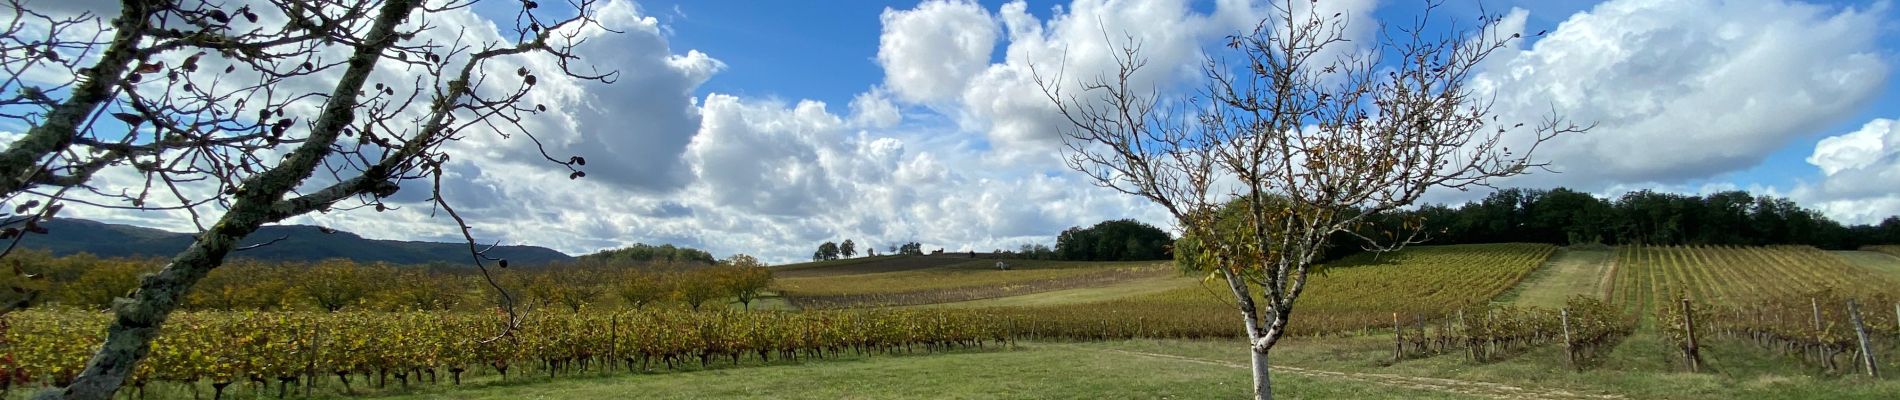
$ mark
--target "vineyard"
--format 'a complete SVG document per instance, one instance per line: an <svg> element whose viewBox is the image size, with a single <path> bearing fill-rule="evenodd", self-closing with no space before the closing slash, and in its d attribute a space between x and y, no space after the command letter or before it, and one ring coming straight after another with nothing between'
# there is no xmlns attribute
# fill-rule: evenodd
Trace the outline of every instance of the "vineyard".
<svg viewBox="0 0 1900 400"><path fill-rule="evenodd" d="M1734 247L1684 246L1650 247L1628 246L1619 251L1612 285L1605 289L1605 296L1618 303L1628 313L1648 317L1663 337L1682 351L1683 363L1693 370L1702 362L1694 337L1712 334L1741 339L1833 372L1859 367L1852 360L1864 360L1860 344L1865 337L1870 352L1881 355L1900 342L1900 303L1894 302L1900 286L1832 254L1809 247Z"/></svg>
<svg viewBox="0 0 1900 400"><path fill-rule="evenodd" d="M518 333L490 341L502 318L491 313L462 311L351 311L195 312L175 316L132 382L134 389L154 384L210 387L215 395L234 383L273 384L286 393L294 386L335 385L340 388L442 381L459 382L465 373L544 374L622 367L633 370L724 361L823 358L843 352L873 353L971 347L1017 339L1073 340L1232 337L1239 333L1229 304L1218 292L1197 286L1106 302L1055 306L958 309L795 311L690 311L678 304L643 308L562 307L559 294L532 294L528 297L553 299L524 315ZM1511 244L1416 248L1393 254L1350 258L1333 264L1315 277L1294 328L1299 335L1387 327L1394 312L1414 318L1434 318L1484 303L1536 267L1553 250L1552 246ZM99 338L106 314L75 311L24 311L7 316L2 371L10 388L58 384L73 377ZM1019 270L926 270L870 274L859 289L880 294L899 284L876 276L936 277L899 286L905 290L951 288L1116 274L1147 276L1170 273L1163 265L1030 264ZM1456 334L1489 343L1530 342L1500 335L1498 326L1519 311L1492 311L1458 326ZM560 291L561 282L550 282L533 291ZM1541 339L1544 331L1526 331Z"/></svg>
<svg viewBox="0 0 1900 400"><path fill-rule="evenodd" d="M539 270L503 281L524 287L520 326L511 335L499 336L506 315L454 306L427 306L422 283L447 281L427 274L393 275L386 267L314 266L304 270L312 278L290 284L294 293L316 293L328 275L356 271L378 278L400 277L361 302L270 311L203 309L176 315L128 384L129 391L206 392L210 398L226 397L234 390L282 396L373 392L416 385L456 385L471 377L505 380L607 371L648 371L979 348L1022 341L1055 342L1137 339L1225 339L1241 337L1230 293L1216 281L1174 281L1154 292L1085 303L968 308L809 307L799 310L741 310L721 305L744 299L743 287L764 287L770 276L747 278L742 269L628 270L610 273L588 268ZM1416 247L1395 253L1354 255L1316 269L1288 328L1293 337L1383 338L1391 363L1455 356L1482 366L1541 348L1558 348L1570 368L1591 369L1636 331L1652 332L1681 349L1685 365L1701 362L1684 320L1695 319L1695 336L1727 346L1753 345L1831 371L1860 370L1862 335L1877 345L1873 352L1890 363L1900 339L1898 288L1826 252L1803 247L1627 247L1617 250L1600 296L1574 296L1557 308L1519 307L1494 301L1548 261L1557 248L1539 243ZM980 269L965 262L888 272L834 271L781 280L774 288L798 287L835 296L917 295L925 302L1019 285L1043 285L1034 290L1058 289L1066 279L1150 279L1175 273L1166 264L1025 263L1017 270ZM108 314L55 304L0 317L0 387L17 394L71 380L99 340ZM1860 307L1859 330L1846 305L1851 299Z"/></svg>
<svg viewBox="0 0 1900 400"><path fill-rule="evenodd" d="M175 315L127 386L137 391L154 384L211 387L215 396L236 383L278 384L280 395L301 384L306 392L314 385L335 384L346 394L352 386L422 383L459 383L465 373L523 374L533 372L546 374L620 368L632 370L718 362L835 357L843 352L868 353L905 352L984 346L1007 337L998 321L970 312L950 310L769 312L664 310L525 314L517 334L495 338L503 318L483 313L361 312L197 312ZM0 384L9 389L62 384L74 377L101 337L107 314L71 311L27 311L7 315L4 347L0 347Z"/></svg>
<svg viewBox="0 0 1900 400"><path fill-rule="evenodd" d="M1698 302L1740 303L1801 296L1828 289L1851 297L1900 292L1900 287L1878 275L1855 266L1837 256L1809 247L1625 246L1618 252L1612 285L1605 288L1605 296L1634 313L1652 309L1685 296Z"/></svg>
<svg viewBox="0 0 1900 400"><path fill-rule="evenodd" d="M1359 254L1327 265L1313 275L1305 293L1295 305L1295 315L1288 328L1292 335L1310 335L1390 328L1395 312L1407 320L1438 320L1466 308L1482 306L1529 274L1550 256L1556 247L1537 243L1416 247L1385 255ZM1042 315L1034 320L1040 325L1065 327L1024 331L1092 332L1081 336L1105 338L1140 337L1230 337L1238 335L1231 291L1218 284L1206 282L1200 285L1100 303L997 309L993 312Z"/></svg>

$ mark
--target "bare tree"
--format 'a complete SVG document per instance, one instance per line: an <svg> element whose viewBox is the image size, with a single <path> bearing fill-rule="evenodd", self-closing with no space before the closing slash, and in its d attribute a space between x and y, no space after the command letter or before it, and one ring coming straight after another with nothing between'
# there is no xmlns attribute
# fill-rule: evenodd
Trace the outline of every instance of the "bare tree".
<svg viewBox="0 0 1900 400"><path fill-rule="evenodd" d="M1534 127L1498 124L1488 99L1475 93L1470 83L1482 60L1520 36L1499 31L1499 16L1486 14L1472 26L1425 26L1440 3L1432 0L1414 24L1396 29L1383 27L1377 40L1355 48L1346 36L1347 18L1321 15L1307 0L1285 0L1254 29L1227 38L1227 48L1238 55L1233 62L1212 55L1204 65L1207 88L1186 99L1164 100L1151 88L1132 87L1144 64L1139 43L1126 43L1115 56L1119 67L1113 74L1065 83L1060 74L1036 80L1067 122L1063 129L1070 167L1090 176L1099 185L1151 200L1171 213L1186 236L1200 241L1189 258L1201 261L1197 269L1223 278L1231 290L1250 342L1257 399L1272 398L1267 354L1284 333L1315 262L1336 236L1353 239L1370 249L1391 251L1426 238L1415 226L1397 234L1361 232L1371 218L1406 207L1432 188L1465 189L1545 166L1529 158L1536 146L1558 135L1588 131L1553 115ZM1519 149L1506 148L1508 139L1519 139Z"/></svg>
<svg viewBox="0 0 1900 400"><path fill-rule="evenodd" d="M531 0L518 1L511 32L486 32L453 22L454 13L467 13L475 0L383 1L264 0L255 2L124 0L114 16L50 12L45 3L29 4L14 0L0 25L0 67L9 73L2 86L17 93L0 99L0 122L30 127L0 152L0 201L19 205L0 235L16 242L69 202L107 208L188 212L199 229L196 240L156 273L142 277L130 298L117 300L105 341L70 385L40 393L41 398L106 399L121 386L186 292L237 248L236 243L262 225L313 212L394 208L385 202L409 181L432 187L431 206L458 223L475 262L487 277L490 259L442 193L444 167L451 159L446 145L474 134L521 135L540 143L523 121L547 108L525 102L540 73L555 73L581 81L612 82L615 74L582 70L575 50L590 34L608 30L592 18L593 0L572 0L559 7L543 7ZM579 178L584 158L558 159L542 151L541 156ZM102 183L95 177L119 171L139 179Z"/></svg>

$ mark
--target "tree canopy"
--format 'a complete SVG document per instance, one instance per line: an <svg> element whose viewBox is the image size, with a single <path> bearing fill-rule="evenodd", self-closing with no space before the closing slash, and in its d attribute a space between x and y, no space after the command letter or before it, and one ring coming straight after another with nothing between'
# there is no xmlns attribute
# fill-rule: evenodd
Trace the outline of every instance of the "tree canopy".
<svg viewBox="0 0 1900 400"><path fill-rule="evenodd" d="M1532 242L1558 244L1670 244L1749 245L1799 244L1831 249L1853 249L1864 245L1900 243L1900 217L1890 217L1877 224L1847 226L1787 199L1738 191L1727 191L1703 195L1686 195L1645 190L1629 192L1611 200L1564 188L1546 190L1513 188L1497 191L1482 199L1459 206L1429 205L1388 218L1383 224L1396 224L1403 220L1420 220L1431 235L1430 244L1511 242Z"/></svg>
<svg viewBox="0 0 1900 400"><path fill-rule="evenodd" d="M622 261L645 262L697 262L707 264L713 264L718 261L712 254L706 251L688 247L682 247L666 244L657 246L639 243L619 249L610 249L579 257L582 261Z"/></svg>
<svg viewBox="0 0 1900 400"><path fill-rule="evenodd" d="M1055 251L1060 259L1082 261L1113 261L1164 260L1169 258L1169 246L1173 240L1167 232L1151 225L1130 219L1103 221L1087 228L1073 227L1064 231L1058 237Z"/></svg>

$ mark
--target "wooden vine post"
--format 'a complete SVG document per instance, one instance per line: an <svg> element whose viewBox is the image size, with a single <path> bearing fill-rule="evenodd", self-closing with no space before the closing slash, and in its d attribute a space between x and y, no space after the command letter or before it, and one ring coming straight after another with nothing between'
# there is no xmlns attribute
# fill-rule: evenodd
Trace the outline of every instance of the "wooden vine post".
<svg viewBox="0 0 1900 400"><path fill-rule="evenodd" d="M1393 313L1393 362L1397 362L1406 358L1406 326L1403 324L1398 324L1398 313Z"/></svg>
<svg viewBox="0 0 1900 400"><path fill-rule="evenodd" d="M1862 364L1868 375L1875 378L1879 378L1878 367L1874 353L1856 301L1850 298L1848 301L1848 309L1853 326L1858 337L1858 342Z"/></svg>
<svg viewBox="0 0 1900 400"><path fill-rule="evenodd" d="M1457 311L1458 325L1462 333L1461 337L1465 340L1465 344L1474 362L1481 361L1479 343L1478 345L1474 331L1465 319L1465 312L1462 308ZM1900 305L1896 305L1897 312L1900 312Z"/></svg>
<svg viewBox="0 0 1900 400"><path fill-rule="evenodd" d="M1822 335L1822 326L1820 309L1818 305L1818 299L1811 297L1811 303L1813 312L1812 327L1815 335ZM1813 351L1808 351L1815 360L1821 360L1823 363L1831 366L1833 362L1824 360L1828 357L1820 346L1807 346Z"/></svg>
<svg viewBox="0 0 1900 400"><path fill-rule="evenodd" d="M1700 372L1700 362L1699 351L1694 324L1694 315L1692 307L1691 300L1685 297L1681 301L1683 317L1683 328L1685 331L1686 345L1684 349L1686 360L1690 367L1691 372Z"/></svg>
<svg viewBox="0 0 1900 400"><path fill-rule="evenodd" d="M1428 354L1430 350L1428 346L1430 339L1425 322L1421 315L1414 314L1415 322L1418 331L1416 339L1417 343L1416 350L1422 354Z"/></svg>
<svg viewBox="0 0 1900 400"><path fill-rule="evenodd" d="M1576 351L1573 344L1569 319L1568 307L1560 310L1560 316L1564 343L1563 344L1567 355L1567 359L1571 367L1581 369L1578 367Z"/></svg>

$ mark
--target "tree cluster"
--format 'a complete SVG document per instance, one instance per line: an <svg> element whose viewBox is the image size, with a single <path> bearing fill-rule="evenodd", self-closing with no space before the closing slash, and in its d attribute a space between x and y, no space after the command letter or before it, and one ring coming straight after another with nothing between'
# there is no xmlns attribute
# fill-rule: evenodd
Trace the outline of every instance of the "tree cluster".
<svg viewBox="0 0 1900 400"><path fill-rule="evenodd" d="M604 250L579 257L584 260L608 262L696 262L706 264L713 264L718 261L712 254L706 251L688 247L681 247L670 244L665 244L657 246L641 243L637 243L623 248Z"/></svg>
<svg viewBox="0 0 1900 400"><path fill-rule="evenodd" d="M832 242L828 241L820 245L814 253L812 259L814 261L823 261L854 257L858 254L856 242L846 238L842 243ZM875 251L871 250L869 255L874 255Z"/></svg>
<svg viewBox="0 0 1900 400"><path fill-rule="evenodd" d="M1059 253L1053 248L1047 245L1039 243L1029 244L1021 244L1013 255L1017 258L1024 259L1047 260L1053 260L1058 259Z"/></svg>
<svg viewBox="0 0 1900 400"><path fill-rule="evenodd" d="M1058 237L1054 251L1060 259L1078 261L1117 261L1164 260L1169 258L1169 247L1173 240L1167 232L1153 226L1130 219L1103 221L1089 228L1073 227L1062 232Z"/></svg>
<svg viewBox="0 0 1900 400"><path fill-rule="evenodd" d="M1753 194L1743 191L1728 191L1704 195L1685 195L1644 190L1626 193L1614 199L1603 199L1565 188L1546 190L1512 188L1494 192L1483 199L1459 206L1429 205L1388 218L1381 224L1423 223L1434 244L1529 242L1560 244L1678 244L1747 245L1796 244L1832 249L1854 249L1866 245L1900 242L1900 217L1890 217L1878 224L1846 226L1784 198Z"/></svg>

